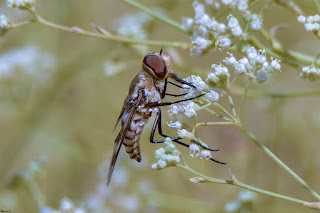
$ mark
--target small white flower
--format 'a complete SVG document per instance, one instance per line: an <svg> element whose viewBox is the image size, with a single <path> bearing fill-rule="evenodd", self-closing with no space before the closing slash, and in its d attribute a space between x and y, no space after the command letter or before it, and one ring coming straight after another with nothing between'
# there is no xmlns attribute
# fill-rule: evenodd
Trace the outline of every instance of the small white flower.
<svg viewBox="0 0 320 213"><path fill-rule="evenodd" d="M82 208L75 208L73 213L87 213L85 212L87 211Z"/></svg>
<svg viewBox="0 0 320 213"><path fill-rule="evenodd" d="M233 0L221 0L221 3L225 5L229 5L233 3Z"/></svg>
<svg viewBox="0 0 320 213"><path fill-rule="evenodd" d="M219 99L219 94L213 90L209 91L207 94L206 92L206 96L209 100L209 101L213 102L217 102Z"/></svg>
<svg viewBox="0 0 320 213"><path fill-rule="evenodd" d="M234 36L238 37L239 36L242 34L242 30L237 19L231 15L229 15L228 18L228 26Z"/></svg>
<svg viewBox="0 0 320 213"><path fill-rule="evenodd" d="M269 64L266 60L266 62L264 62L262 66L266 68L267 70L269 66Z"/></svg>
<svg viewBox="0 0 320 213"><path fill-rule="evenodd" d="M228 48L231 44L231 40L228 38L224 38L217 40L215 43L215 45L219 47L219 50L222 50Z"/></svg>
<svg viewBox="0 0 320 213"><path fill-rule="evenodd" d="M262 20L260 19L256 19L258 20L253 20L250 24L251 29L253 30L257 30L261 29L261 28L263 24L262 25Z"/></svg>
<svg viewBox="0 0 320 213"><path fill-rule="evenodd" d="M249 59L255 59L256 58L258 54L257 50L253 47L249 47L246 51L247 55Z"/></svg>
<svg viewBox="0 0 320 213"><path fill-rule="evenodd" d="M297 17L297 21L300 23L305 23L306 21L306 17L302 15L301 15Z"/></svg>
<svg viewBox="0 0 320 213"><path fill-rule="evenodd" d="M4 35L5 33L11 29L12 29L13 25L12 24L5 15L1 14L3 15L0 15L0 37Z"/></svg>
<svg viewBox="0 0 320 213"><path fill-rule="evenodd" d="M216 30L218 34L224 33L226 28L225 24L221 23L217 24Z"/></svg>
<svg viewBox="0 0 320 213"><path fill-rule="evenodd" d="M232 64L236 63L236 59L233 55L233 54L228 52L227 54L229 54L229 57L225 57L227 58L223 59L223 62L227 65L234 65Z"/></svg>
<svg viewBox="0 0 320 213"><path fill-rule="evenodd" d="M177 115L180 111L180 110L177 104L172 104L171 106L170 104L170 109L168 111L170 116L175 115Z"/></svg>
<svg viewBox="0 0 320 213"><path fill-rule="evenodd" d="M239 211L241 205L240 202L236 201L232 202L228 202L224 207L224 211L227 213L234 213L238 211Z"/></svg>
<svg viewBox="0 0 320 213"><path fill-rule="evenodd" d="M211 73L208 74L207 77L206 81L210 83L211 82L215 84L219 82L219 78L215 75L217 74L211 72Z"/></svg>
<svg viewBox="0 0 320 213"><path fill-rule="evenodd" d="M157 165L159 169L163 169L167 167L167 165L166 161L160 160L157 162Z"/></svg>
<svg viewBox="0 0 320 213"><path fill-rule="evenodd" d="M172 122L174 121L170 121L170 123L167 123L168 127L170 128L177 129L181 129L182 127L182 126L181 122L177 121Z"/></svg>
<svg viewBox="0 0 320 213"><path fill-rule="evenodd" d="M70 199L66 198L63 198L60 202L60 211L72 211L74 207L73 204Z"/></svg>
<svg viewBox="0 0 320 213"><path fill-rule="evenodd" d="M221 65L213 64L212 63L212 68L216 69L215 70L215 74L218 78L226 76L229 76L230 74L228 72L227 66L226 68L225 66L220 64Z"/></svg>
<svg viewBox="0 0 320 213"><path fill-rule="evenodd" d="M196 110L195 112L194 105L195 105L194 102L191 101L187 103L184 108L184 112L185 116L189 118L195 115L196 115Z"/></svg>
<svg viewBox="0 0 320 213"><path fill-rule="evenodd" d="M195 21L191 18L186 17L182 17L182 26L189 30L191 30L193 26L194 22Z"/></svg>
<svg viewBox="0 0 320 213"><path fill-rule="evenodd" d="M271 61L272 60L270 65L271 65L272 68L276 70L280 70L281 68L280 62L282 62L278 59L273 59L273 57L271 57Z"/></svg>
<svg viewBox="0 0 320 213"><path fill-rule="evenodd" d="M212 156L210 152L211 151L206 150L202 150L200 153L200 159L205 158L206 160L210 160L208 159L212 158Z"/></svg>
<svg viewBox="0 0 320 213"><path fill-rule="evenodd" d="M255 194L251 191L247 190L243 190L245 191L240 192L238 196L238 200L245 203L252 202L254 200L255 196Z"/></svg>
<svg viewBox="0 0 320 213"><path fill-rule="evenodd" d="M12 8L14 8L16 4L15 5L15 0L6 0L6 6Z"/></svg>
<svg viewBox="0 0 320 213"><path fill-rule="evenodd" d="M245 12L248 8L248 0L239 0L238 5L238 10L243 11L241 12Z"/></svg>
<svg viewBox="0 0 320 213"><path fill-rule="evenodd" d="M194 9L196 22L197 22L197 20L201 18L201 17L207 13L205 13L205 9L204 5L200 4L198 1L194 1L192 5L193 5Z"/></svg>
<svg viewBox="0 0 320 213"><path fill-rule="evenodd" d="M234 69L235 73L240 74L246 73L247 69L246 71L246 67L245 64L237 62L237 63L234 64Z"/></svg>
<svg viewBox="0 0 320 213"><path fill-rule="evenodd" d="M198 146L194 144L190 144L189 147L189 151L190 155L192 158L195 157L199 156L200 152L200 150L199 146Z"/></svg>
<svg viewBox="0 0 320 213"><path fill-rule="evenodd" d="M209 40L206 40L205 38L198 36L197 37L193 37L191 43L192 43L192 47L190 48L191 54L198 55L204 52L202 51L204 50L213 43Z"/></svg>
<svg viewBox="0 0 320 213"><path fill-rule="evenodd" d="M186 82L190 83L196 87L198 91L203 91L201 90L205 89L206 85L204 81L202 80L200 76L192 75L191 76L184 79Z"/></svg>
<svg viewBox="0 0 320 213"><path fill-rule="evenodd" d="M307 66L302 68L302 72L300 73L300 77L304 78L308 78L309 80L313 81L320 78L320 69L316 67L313 65L309 66Z"/></svg>
<svg viewBox="0 0 320 213"><path fill-rule="evenodd" d="M156 150L155 151L155 158L160 159L165 153L165 149L161 147L162 148L160 148Z"/></svg>
<svg viewBox="0 0 320 213"><path fill-rule="evenodd" d="M265 50L261 50L261 48L258 52L258 54L256 58L256 62L259 63L263 64L266 60L266 51Z"/></svg>
<svg viewBox="0 0 320 213"><path fill-rule="evenodd" d="M178 137L183 138L185 137L188 132L186 129L182 129L177 131L178 135Z"/></svg>

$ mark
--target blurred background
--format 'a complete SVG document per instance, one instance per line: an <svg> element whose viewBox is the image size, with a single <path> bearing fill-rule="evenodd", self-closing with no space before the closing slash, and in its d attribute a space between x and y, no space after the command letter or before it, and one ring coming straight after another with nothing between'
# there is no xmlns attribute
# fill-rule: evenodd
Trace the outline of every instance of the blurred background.
<svg viewBox="0 0 320 213"><path fill-rule="evenodd" d="M48 208L57 209L65 202L90 212L223 212L226 204L239 199L242 189L231 186L212 184L195 184L188 181L193 175L177 168L170 168L154 172L149 166L154 162L154 151L163 145L149 143L152 120L145 126L140 142L143 161L138 163L130 159L122 148L109 189L105 185L107 172L115 138L120 128L113 130L131 81L140 70L143 57L148 52L159 51L160 47L131 46L116 42L85 37L60 31L36 24L30 24L11 30L0 41L0 209L15 212L39 212L39 200ZM272 151L301 177L316 191L320 193L320 157L319 153L320 101L317 96L295 98L278 98L246 99L242 119L251 131ZM313 201L311 196L286 173L278 167L235 127L204 127L198 131L200 136L210 147L221 149L214 154L214 158L226 162L226 166L190 157L187 149L178 147L191 167L209 176L227 179L229 167L239 180L254 186L309 201ZM58 0L53 1L43 0L36 3L37 12L45 18L58 24L91 30L91 23L97 24L114 33L145 39L176 41L189 41L188 36L117 0L72 1ZM277 24L285 23L288 27L278 32L278 38L286 48L315 56L320 47L320 43L312 33L307 33L302 24L298 24L294 15L279 6L273 5L265 11L264 26L268 29ZM226 52L211 52L202 56L194 57L187 51L165 47L164 52L172 56L175 70L183 78L196 73L205 79L213 63L218 63L227 56ZM300 71L282 63L282 72L273 74L265 84L253 84L252 91L300 91L319 87L319 82L312 82L299 78ZM247 212L309 212L313 211L289 202L256 194L250 197ZM194 17L191 0L146 0L140 1L148 7L162 12L177 22L181 22L181 16ZM14 22L31 19L29 12L6 8L4 0L0 2L0 12ZM310 16L316 13L312 1L296 1ZM197 121L212 121L217 120L202 111ZM236 83L235 88L242 89L244 84L241 80ZM226 98L221 98L221 104L227 106ZM170 120L166 114L163 121ZM238 58L242 55L235 53Z"/></svg>

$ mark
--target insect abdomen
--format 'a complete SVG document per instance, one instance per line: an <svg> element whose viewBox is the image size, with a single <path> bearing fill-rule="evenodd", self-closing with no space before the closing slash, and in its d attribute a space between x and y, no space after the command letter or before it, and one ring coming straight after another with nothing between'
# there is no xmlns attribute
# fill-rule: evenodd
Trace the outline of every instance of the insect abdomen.
<svg viewBox="0 0 320 213"><path fill-rule="evenodd" d="M141 161L140 145L139 142L143 127L144 127L146 122L151 115L151 113L144 113L137 111L133 116L131 121L130 126L126 133L123 141L126 151L131 159L134 159L139 162Z"/></svg>

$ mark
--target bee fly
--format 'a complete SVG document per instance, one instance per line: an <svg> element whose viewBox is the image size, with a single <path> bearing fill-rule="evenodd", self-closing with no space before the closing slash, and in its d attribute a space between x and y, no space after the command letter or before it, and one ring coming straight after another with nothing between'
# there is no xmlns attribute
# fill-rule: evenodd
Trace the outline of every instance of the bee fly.
<svg viewBox="0 0 320 213"><path fill-rule="evenodd" d="M154 140L154 135L157 127L160 135L164 137L169 137L162 133L161 120L161 111L160 107L190 100L197 98L204 94L191 98L170 102L162 102L162 99L167 95L177 97L182 96L187 94L170 94L166 93L167 85L169 83L180 88L184 88L180 85L167 80L170 78L179 83L187 85L193 89L197 88L190 83L185 81L175 74L172 67L169 56L162 53L162 48L160 53L155 52L149 53L143 58L142 69L136 76L131 83L129 89L129 93L124 102L122 110L116 124L121 120L122 127L115 141L112 157L109 168L107 180L107 186L109 185L114 167L122 144L123 144L130 158L140 162L141 160L140 146L139 141L142 130L146 122L154 111L156 114L155 119L150 137L150 143L162 143L166 140ZM189 147L189 145L180 141L181 138L177 137L178 138L171 138L172 141L184 146ZM219 151L205 147L195 140L191 141L210 151ZM212 158L210 159L218 163L225 164Z"/></svg>

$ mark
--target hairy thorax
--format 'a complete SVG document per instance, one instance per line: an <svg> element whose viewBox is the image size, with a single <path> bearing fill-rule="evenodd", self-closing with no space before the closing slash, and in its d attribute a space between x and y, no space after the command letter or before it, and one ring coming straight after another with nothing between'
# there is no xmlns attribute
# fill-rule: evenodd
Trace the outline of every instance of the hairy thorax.
<svg viewBox="0 0 320 213"><path fill-rule="evenodd" d="M125 133L125 137L123 143L125 146L126 152L129 154L130 158L137 160L139 163L141 160L140 147L139 142L141 133L145 124L152 114L152 112L155 112L159 109L156 107L149 107L150 103L151 104L157 103L161 101L161 94L163 90L164 84L164 80L156 80L147 73L142 70L134 79L130 85L129 94L126 99L124 105L124 112L122 116L122 124L124 123L130 110L134 104L137 99L138 95L140 91L143 93L143 97L135 112L132 117L128 131Z"/></svg>

